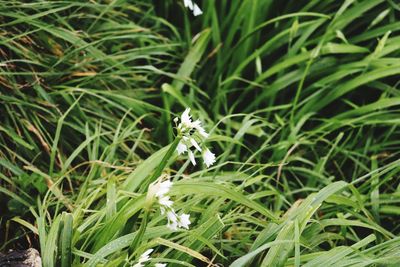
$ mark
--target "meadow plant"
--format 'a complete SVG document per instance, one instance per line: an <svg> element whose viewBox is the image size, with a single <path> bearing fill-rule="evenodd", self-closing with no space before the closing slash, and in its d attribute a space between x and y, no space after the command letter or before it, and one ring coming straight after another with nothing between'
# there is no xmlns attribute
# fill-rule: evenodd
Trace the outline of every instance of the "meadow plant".
<svg viewBox="0 0 400 267"><path fill-rule="evenodd" d="M131 245L132 248L137 248L142 240L148 224L150 211L155 201L156 200L160 207L161 215L165 215L167 219L167 227L174 232L180 228L189 229L190 221L190 215L185 213L177 214L172 206L174 203L167 194L168 194L173 184L169 179L162 181L163 177L161 173L172 157L175 151L179 155L187 151L189 156L189 158L193 165L196 165L194 154L190 149L191 145L201 153L204 140L209 136L203 127L201 122L199 119L192 122L192 117L190 114L190 108L186 108L179 118L177 116L174 120L176 127L177 135L173 143L169 146L167 151L149 181L155 181L149 185L145 203L143 220L137 233ZM207 167L208 167L215 163L215 156L208 148L204 148L203 159ZM148 260L146 253L143 259Z"/></svg>
<svg viewBox="0 0 400 267"><path fill-rule="evenodd" d="M198 142L203 143L205 139L209 136L208 134L201 125L201 121L199 120L192 121L190 113L190 108L187 108L182 114L180 118L176 117L174 121L177 125L177 138L180 139L176 149L179 155L187 152L190 160L194 166L196 163L194 152L189 148L193 146L197 151L202 152L203 150ZM203 160L207 167L208 167L215 163L215 155L208 148L204 147L204 151L202 154Z"/></svg>
<svg viewBox="0 0 400 267"><path fill-rule="evenodd" d="M177 215L175 211L172 207L173 203L170 199L170 197L166 195L169 191L173 183L167 180L162 182L157 182L150 185L148 193L148 198L156 197L159 205L160 205L161 214L166 216L168 220L167 227L172 230L177 230L178 228L182 228L189 229L190 221L189 219L190 215L182 213L184 214Z"/></svg>
<svg viewBox="0 0 400 267"><path fill-rule="evenodd" d="M8 251L33 247L40 251L43 267L185 266L190 267L217 266L245 267L294 266L400 266L400 119L400 5L394 0L253 0L49 1L0 0L0 262Z"/></svg>

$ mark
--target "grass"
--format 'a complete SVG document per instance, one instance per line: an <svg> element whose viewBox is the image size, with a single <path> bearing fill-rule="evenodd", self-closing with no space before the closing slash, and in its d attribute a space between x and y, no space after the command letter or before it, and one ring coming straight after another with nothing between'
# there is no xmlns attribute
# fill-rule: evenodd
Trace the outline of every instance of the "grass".
<svg viewBox="0 0 400 267"><path fill-rule="evenodd" d="M399 136L400 94L398 89L400 69L399 5L392 0L336 1L286 1L236 0L198 1L204 13L196 18L178 1L45 1L28 3L14 1L0 1L0 203L0 251L35 247L40 250L44 266L130 266L146 249L153 248L151 263L163 262L171 266L351 266L396 266L400 263L399 210ZM186 156L167 153L177 134L172 120L187 107L192 108L194 119L200 118L210 135L206 143L217 156L217 163L208 169L200 163L193 167ZM166 220L155 205L146 212L148 184L160 173L169 174L174 183L170 194L177 210L190 214L190 229L173 232L166 227Z"/></svg>

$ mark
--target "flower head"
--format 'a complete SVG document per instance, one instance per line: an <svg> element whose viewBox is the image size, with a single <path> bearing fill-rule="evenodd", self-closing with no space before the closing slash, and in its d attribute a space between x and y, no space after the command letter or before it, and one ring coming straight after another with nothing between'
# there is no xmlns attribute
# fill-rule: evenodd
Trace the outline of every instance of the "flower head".
<svg viewBox="0 0 400 267"><path fill-rule="evenodd" d="M202 154L204 162L205 163L207 167L209 167L213 164L215 163L216 159L214 152L213 154L207 147L207 150L206 148Z"/></svg>
<svg viewBox="0 0 400 267"><path fill-rule="evenodd" d="M173 183L169 180L167 180L162 182L158 181L154 183L150 184L147 196L148 200L152 202L155 197L159 199L159 200L162 199L166 204L167 202L165 196L170 190L170 187L171 189Z"/></svg>
<svg viewBox="0 0 400 267"><path fill-rule="evenodd" d="M150 259L150 254L155 250L153 249L148 249L140 256L136 264L131 267L143 267L145 262L148 262ZM153 266L158 267L166 267L167 265L168 264L161 263L157 263Z"/></svg>
<svg viewBox="0 0 400 267"><path fill-rule="evenodd" d="M166 181L158 183L157 186L157 192L155 192L155 196L162 198L160 197L162 197L170 191L170 187L171 188L173 183L169 180L166 180Z"/></svg>
<svg viewBox="0 0 400 267"><path fill-rule="evenodd" d="M189 219L190 218L190 214L181 214L179 217L179 223L180 227L187 229L189 229L189 226L191 223Z"/></svg>
<svg viewBox="0 0 400 267"><path fill-rule="evenodd" d="M174 210L172 208L171 210L167 212L167 216L168 222L167 227L172 230L175 231L179 228L182 228L189 229L189 226L191 223L189 219L190 218L190 214L186 214L184 213L180 215L176 214Z"/></svg>
<svg viewBox="0 0 400 267"><path fill-rule="evenodd" d="M192 117L190 114L190 108L186 108L185 110L179 118L175 118L174 120L177 125L177 132L181 139L176 148L178 155L184 154L186 151L190 160L193 165L196 165L196 161L194 151L203 152L203 160L207 167L208 167L215 163L215 155L208 149L203 150L201 144L209 135L202 126L202 122L198 119L192 122ZM193 147L195 149L193 151L189 148Z"/></svg>
<svg viewBox="0 0 400 267"><path fill-rule="evenodd" d="M160 207L161 214L163 215L165 214L168 220L167 227L174 231L175 231L179 228L189 229L190 220L189 219L189 214L178 215L172 207L174 203L167 194L168 194L173 184L170 180L165 180L167 181L153 183L149 186L148 195L150 199L156 198ZM134 267L141 267L141 265L138 265ZM138 264L141 264L140 258Z"/></svg>
<svg viewBox="0 0 400 267"><path fill-rule="evenodd" d="M190 108L186 108L184 112L182 113L181 118L181 123L185 125L191 125L192 122L190 113Z"/></svg>
<svg viewBox="0 0 400 267"><path fill-rule="evenodd" d="M188 148L187 147L184 143L180 142L179 143L177 147L177 149L178 155L182 154L187 151Z"/></svg>

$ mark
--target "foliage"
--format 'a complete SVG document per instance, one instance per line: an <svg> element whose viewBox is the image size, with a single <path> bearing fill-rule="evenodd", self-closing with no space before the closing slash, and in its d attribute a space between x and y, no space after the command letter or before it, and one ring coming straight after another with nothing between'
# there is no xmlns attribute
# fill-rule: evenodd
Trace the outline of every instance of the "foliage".
<svg viewBox="0 0 400 267"><path fill-rule="evenodd" d="M400 94L398 89L400 69L400 6L392 0L298 1L247 0L196 1L204 12L196 17L177 0L132 1L0 1L0 202L0 238L1 250L34 246L40 249L44 266L123 266L136 261L148 248L154 248L151 263L163 262L173 266L205 266L219 263L228 266L384 266L400 264L399 214L399 140ZM171 155L170 145L176 140L173 119L188 107L193 110L193 116L201 119L210 135L206 142L217 156L217 163L208 169L201 164L192 167L186 156ZM175 182L171 191L176 208L190 214L190 230L172 231L165 226L166 218L154 207L145 210L148 185L161 170Z"/></svg>

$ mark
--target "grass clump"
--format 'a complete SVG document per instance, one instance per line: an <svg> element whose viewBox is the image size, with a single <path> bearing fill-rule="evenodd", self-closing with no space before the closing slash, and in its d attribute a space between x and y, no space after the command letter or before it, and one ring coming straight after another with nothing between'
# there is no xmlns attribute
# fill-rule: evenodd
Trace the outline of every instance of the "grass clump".
<svg viewBox="0 0 400 267"><path fill-rule="evenodd" d="M195 17L182 1L105 1L95 2L57 1L26 3L22 1L3 1L0 5L0 103L0 152L1 250L35 247L40 250L44 266L129 266L148 259L151 264L166 263L170 266L347 266L395 266L400 263L399 216L399 104L398 78L400 72L399 5L393 1L195 1L204 13ZM191 123L199 119L210 136L199 139L194 125L184 136L174 118L191 107ZM171 229L171 218L165 211L172 207L177 216L190 214L190 228ZM149 187L167 179L174 184L156 198ZM206 146L217 156L216 163L208 168L201 162ZM188 152L177 154L176 149L183 140L187 149L196 153L196 160ZM195 138L198 149L189 138Z"/></svg>

